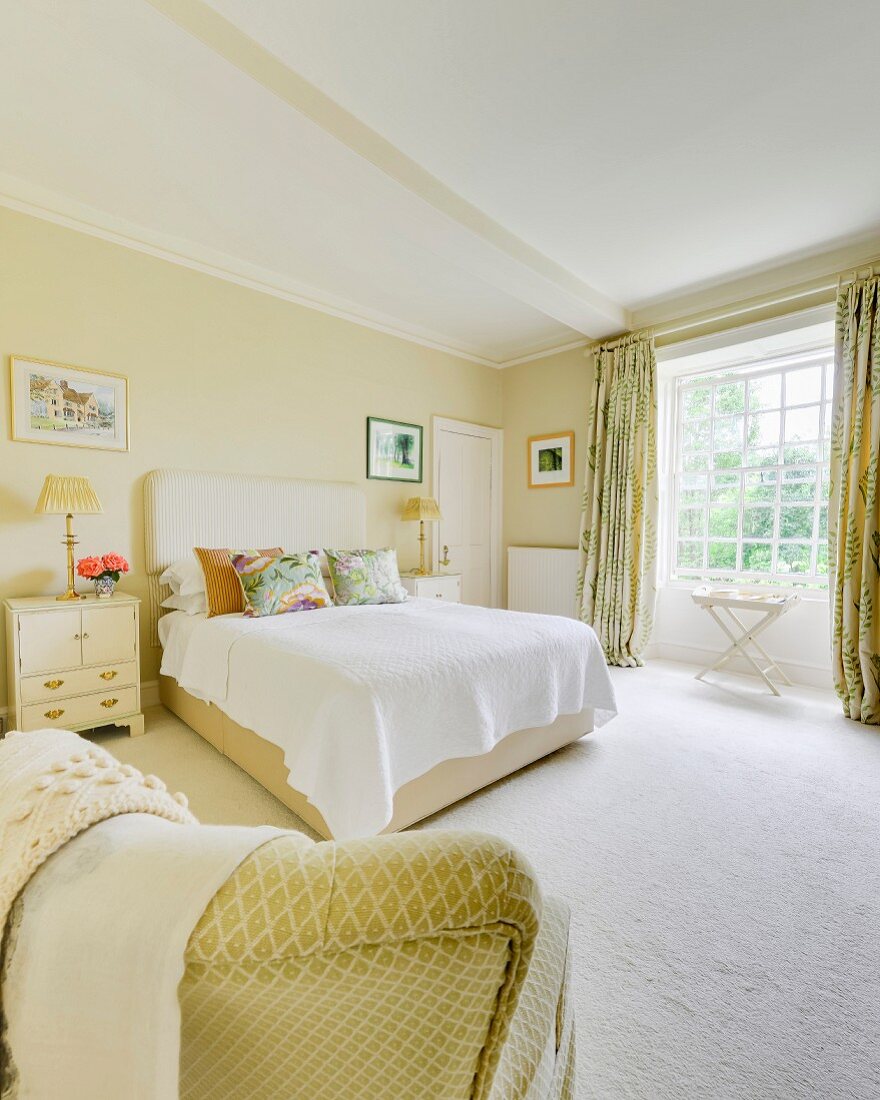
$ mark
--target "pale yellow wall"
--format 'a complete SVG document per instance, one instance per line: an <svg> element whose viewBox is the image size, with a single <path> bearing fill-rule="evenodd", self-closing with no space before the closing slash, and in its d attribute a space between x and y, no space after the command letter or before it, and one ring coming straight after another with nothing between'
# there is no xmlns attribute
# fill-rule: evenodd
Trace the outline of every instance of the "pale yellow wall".
<svg viewBox="0 0 880 1100"><path fill-rule="evenodd" d="M369 543L398 545L404 568L417 561L415 529L396 520L401 503L420 488L365 479L365 416L385 416L425 425L425 493L430 487L431 416L435 414L493 425L500 425L502 373L310 310L30 217L0 208L0 349L5 377L0 400L0 598L61 591L64 582L63 517L36 517L32 511L46 473L88 475L104 505L104 515L76 519L80 555L116 550L129 557L134 571L123 587L145 599L142 505L143 475L159 466L355 481L366 489ZM14 353L127 374L131 393L131 451L125 454L11 442L7 358ZM144 680L157 676L157 651L150 648L144 615ZM5 705L5 654L0 654L0 706Z"/></svg>
<svg viewBox="0 0 880 1100"><path fill-rule="evenodd" d="M503 370L504 482L504 546L521 545L575 547L578 543L584 468L584 449L593 372L592 358L585 358L582 347L553 356ZM570 430L575 432L574 487L529 489L527 475L527 437Z"/></svg>

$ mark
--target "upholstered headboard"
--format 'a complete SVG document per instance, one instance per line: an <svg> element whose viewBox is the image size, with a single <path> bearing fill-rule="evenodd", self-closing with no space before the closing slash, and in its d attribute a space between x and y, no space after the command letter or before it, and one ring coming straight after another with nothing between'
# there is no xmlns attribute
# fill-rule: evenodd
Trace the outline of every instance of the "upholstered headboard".
<svg viewBox="0 0 880 1100"><path fill-rule="evenodd" d="M237 475L166 469L149 472L144 486L146 565L149 580L152 644L159 645L157 626L162 611L161 602L171 591L158 583L160 574L173 562L191 553L194 546L226 547L281 546L293 552L326 547L359 547L365 545L365 499L363 491L353 484L253 475Z"/></svg>

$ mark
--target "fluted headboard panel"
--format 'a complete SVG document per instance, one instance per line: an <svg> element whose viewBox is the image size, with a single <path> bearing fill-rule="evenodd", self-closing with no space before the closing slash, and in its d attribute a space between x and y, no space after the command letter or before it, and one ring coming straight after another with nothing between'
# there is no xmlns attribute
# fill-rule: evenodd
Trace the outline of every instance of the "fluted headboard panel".
<svg viewBox="0 0 880 1100"><path fill-rule="evenodd" d="M194 546L228 547L281 546L292 552L328 547L359 547L366 544L364 492L354 484L251 475L224 474L164 469L148 473L144 487L146 560L149 583L153 645L158 645L157 623L162 612L161 602L171 591L159 584L159 576L171 563L191 553Z"/></svg>

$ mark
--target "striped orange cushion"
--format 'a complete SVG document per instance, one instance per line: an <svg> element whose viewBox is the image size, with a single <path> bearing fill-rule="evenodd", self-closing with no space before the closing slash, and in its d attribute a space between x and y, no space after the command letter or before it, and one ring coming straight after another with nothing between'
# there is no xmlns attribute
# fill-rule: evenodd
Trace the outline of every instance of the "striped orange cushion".
<svg viewBox="0 0 880 1100"><path fill-rule="evenodd" d="M242 613L246 607L240 582L231 561L231 555L240 553L276 557L280 556L285 552L280 547L253 550L249 549L216 549L195 547L194 551L200 562L205 577L208 611L208 617L233 613Z"/></svg>

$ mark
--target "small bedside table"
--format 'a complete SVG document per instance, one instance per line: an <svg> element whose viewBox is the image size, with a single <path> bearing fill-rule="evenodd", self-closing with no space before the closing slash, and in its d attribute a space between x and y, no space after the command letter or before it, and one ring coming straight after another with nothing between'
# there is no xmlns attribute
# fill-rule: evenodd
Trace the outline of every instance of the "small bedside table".
<svg viewBox="0 0 880 1100"><path fill-rule="evenodd" d="M461 574L451 573L440 573L425 575L410 573L401 574L401 582L409 594L414 597L440 599L450 602L461 603Z"/></svg>
<svg viewBox="0 0 880 1100"><path fill-rule="evenodd" d="M106 600L91 595L78 602L58 602L53 596L6 600L8 679L10 698L10 727L24 731L52 727L80 730L107 725L128 726L131 736L144 734L144 720L141 713L139 659L139 598L116 593Z"/></svg>

